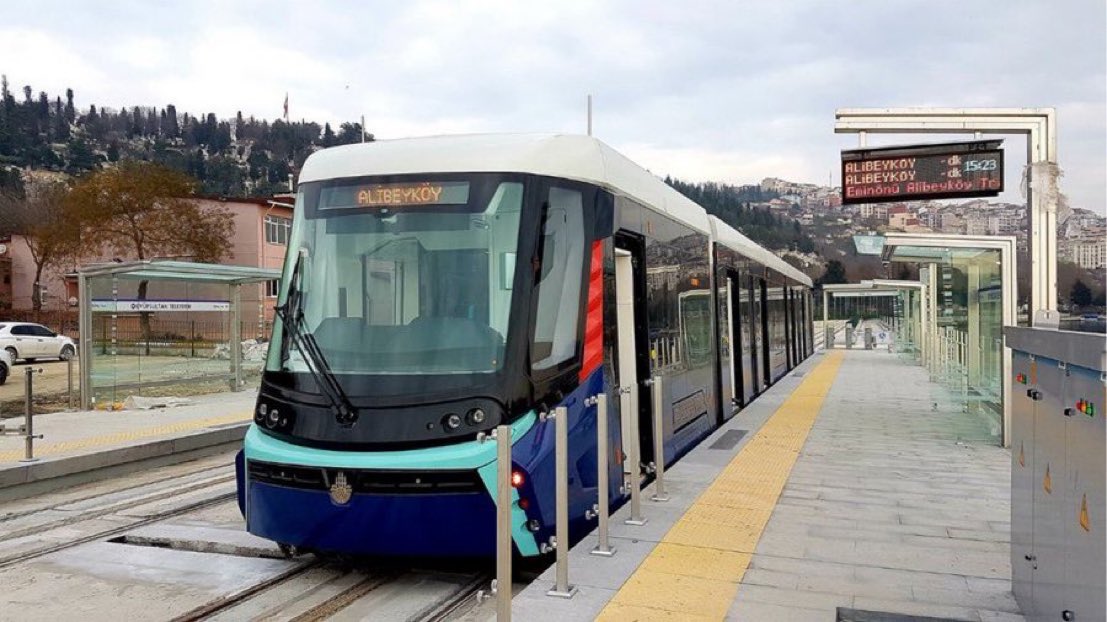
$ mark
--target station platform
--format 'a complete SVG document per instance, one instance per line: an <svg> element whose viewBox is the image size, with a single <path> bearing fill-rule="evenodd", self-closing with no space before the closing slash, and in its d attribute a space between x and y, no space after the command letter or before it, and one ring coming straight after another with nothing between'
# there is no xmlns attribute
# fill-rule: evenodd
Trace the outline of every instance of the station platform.
<svg viewBox="0 0 1107 622"><path fill-rule="evenodd" d="M670 502L651 502L652 486L643 493L644 526L627 525L629 503L612 516L610 529L616 554L608 559L589 554L598 542L594 534L581 541L569 554L569 580L579 590L571 600L546 595L555 582L553 566L513 599L513 617L522 620L672 620L815 621L956 620L990 622L1023 620L1012 593L1010 561L1010 451L985 441L988 423L969 413L927 377L926 371L884 350L830 350L812 356L667 471L665 481Z"/></svg>
<svg viewBox="0 0 1107 622"><path fill-rule="evenodd" d="M94 472L126 464L154 460L167 464L176 457L201 455L205 450L240 441L251 421L256 391L241 391L190 398L189 403L173 407L141 410L61 412L34 416L33 433L44 435L34 443L34 461L25 462L25 436L11 432L24 423L23 417L7 419L2 422L10 434L0 436L0 499L22 497L73 483L58 481L51 485L45 482L73 476L88 475Z"/></svg>

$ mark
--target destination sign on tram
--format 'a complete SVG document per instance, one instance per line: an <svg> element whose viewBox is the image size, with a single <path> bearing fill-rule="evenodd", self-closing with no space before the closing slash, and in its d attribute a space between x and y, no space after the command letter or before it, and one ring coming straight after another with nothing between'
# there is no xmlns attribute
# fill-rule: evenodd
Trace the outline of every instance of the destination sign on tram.
<svg viewBox="0 0 1107 622"><path fill-rule="evenodd" d="M896 201L994 196L1003 191L1003 153L1001 140L990 140L940 144L848 150L842 151L842 204L872 203Z"/></svg>
<svg viewBox="0 0 1107 622"><path fill-rule="evenodd" d="M388 208L441 205L465 205L469 200L469 182L413 182L411 183L396 183L336 186L325 188L321 191L320 203L327 209L334 209L364 207L375 208Z"/></svg>

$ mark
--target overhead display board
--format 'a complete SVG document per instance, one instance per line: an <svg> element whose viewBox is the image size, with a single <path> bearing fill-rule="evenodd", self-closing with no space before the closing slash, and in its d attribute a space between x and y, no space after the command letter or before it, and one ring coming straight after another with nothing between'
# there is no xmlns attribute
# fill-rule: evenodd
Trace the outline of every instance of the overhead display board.
<svg viewBox="0 0 1107 622"><path fill-rule="evenodd" d="M842 204L892 202L948 198L966 198L998 195L1003 189L1003 160L1002 139L965 142L843 150L841 154L842 170Z"/></svg>

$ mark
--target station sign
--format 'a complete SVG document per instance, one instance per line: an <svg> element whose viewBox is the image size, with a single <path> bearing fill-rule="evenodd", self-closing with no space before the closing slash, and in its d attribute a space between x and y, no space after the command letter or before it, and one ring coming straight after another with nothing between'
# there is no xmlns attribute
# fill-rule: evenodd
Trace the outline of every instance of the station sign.
<svg viewBox="0 0 1107 622"><path fill-rule="evenodd" d="M93 299L91 303L91 311L96 312L111 312L116 313L139 312L191 312L206 311L227 312L232 309L229 301L162 300L103 300Z"/></svg>
<svg viewBox="0 0 1107 622"><path fill-rule="evenodd" d="M843 150L841 154L842 174L842 204L851 204L951 198L966 198L998 195L1003 189L1003 160L1002 139L965 142Z"/></svg>

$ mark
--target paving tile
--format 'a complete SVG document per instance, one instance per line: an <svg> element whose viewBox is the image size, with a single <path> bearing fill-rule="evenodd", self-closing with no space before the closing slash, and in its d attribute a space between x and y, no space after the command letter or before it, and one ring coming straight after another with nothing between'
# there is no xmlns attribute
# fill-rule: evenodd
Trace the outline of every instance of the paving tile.
<svg viewBox="0 0 1107 622"><path fill-rule="evenodd" d="M751 555L747 553L738 553L711 548L692 547L668 542L657 543L652 555L643 562L640 569L732 582L741 581L746 571Z"/></svg>
<svg viewBox="0 0 1107 622"><path fill-rule="evenodd" d="M717 619L724 617L731 598L720 599L719 595L732 594L737 587L735 583L703 578L669 574L640 569L635 572L614 597L613 602L623 605L688 613L694 615L713 617Z"/></svg>
<svg viewBox="0 0 1107 622"><path fill-rule="evenodd" d="M983 610L979 610L978 613L982 622L1025 622L1024 616L1020 614Z"/></svg>
<svg viewBox="0 0 1107 622"><path fill-rule="evenodd" d="M685 611L676 611L657 609L641 606L628 605L620 602L612 602L594 619L598 621L607 622L633 622L652 621L664 622L668 621L679 622L717 621L719 617L698 615Z"/></svg>
<svg viewBox="0 0 1107 622"><path fill-rule="evenodd" d="M863 610L897 613L906 615L927 616L939 618L948 618L953 620L969 622L980 622L980 615L976 610L969 608L930 603L910 601L878 599L858 596L854 600L853 608Z"/></svg>
<svg viewBox="0 0 1107 622"><path fill-rule="evenodd" d="M739 589L736 597L739 601L743 600L810 609L822 610L831 609L841 606L846 607L850 606L853 600L853 595L822 592L807 591L796 589L782 589L774 587L747 584L743 583Z"/></svg>
<svg viewBox="0 0 1107 622"><path fill-rule="evenodd" d="M726 616L726 620L737 622L769 621L776 622L801 622L824 621L832 622L835 617L835 608L815 609L810 609L745 600L739 600L732 605Z"/></svg>
<svg viewBox="0 0 1107 622"><path fill-rule="evenodd" d="M930 603L938 603L977 609L982 609L1015 613L1019 613L1020 609L1010 589L1000 592L990 592L940 589L925 587L912 587L913 600Z"/></svg>

